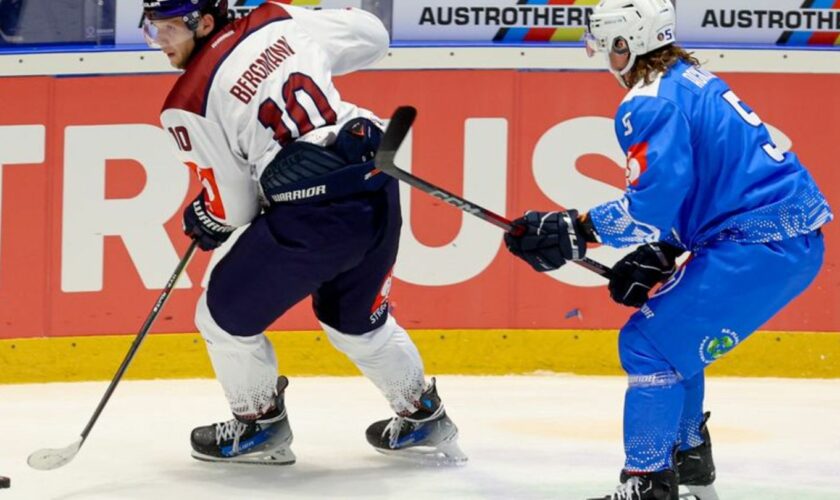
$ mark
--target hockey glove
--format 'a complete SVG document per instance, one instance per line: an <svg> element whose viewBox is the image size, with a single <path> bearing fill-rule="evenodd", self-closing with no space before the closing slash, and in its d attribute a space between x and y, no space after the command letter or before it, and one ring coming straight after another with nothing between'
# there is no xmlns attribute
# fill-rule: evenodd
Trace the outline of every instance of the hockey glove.
<svg viewBox="0 0 840 500"><path fill-rule="evenodd" d="M514 228L519 227L524 229L513 229L504 235L506 245L510 252L525 261L538 272L544 272L554 270L563 266L567 260L580 260L586 255L587 231L576 210L555 212L527 212L525 216L513 221ZM521 234L515 235L519 230Z"/></svg>
<svg viewBox="0 0 840 500"><path fill-rule="evenodd" d="M662 243L649 243L639 247L616 263L612 270L612 277L608 285L611 298L617 303L637 308L642 306L648 299L648 295L653 286L668 279L676 270L675 260L684 250Z"/></svg>
<svg viewBox="0 0 840 500"><path fill-rule="evenodd" d="M333 150L349 165L364 163L372 160L380 146L382 131L374 122L369 119L360 117L350 120L340 129L332 146Z"/></svg>
<svg viewBox="0 0 840 500"><path fill-rule="evenodd" d="M203 189L196 199L186 207L183 213L183 219L184 233L191 238L197 241L199 248L206 251L215 249L227 240L235 228L217 221L206 209L205 198L205 194Z"/></svg>

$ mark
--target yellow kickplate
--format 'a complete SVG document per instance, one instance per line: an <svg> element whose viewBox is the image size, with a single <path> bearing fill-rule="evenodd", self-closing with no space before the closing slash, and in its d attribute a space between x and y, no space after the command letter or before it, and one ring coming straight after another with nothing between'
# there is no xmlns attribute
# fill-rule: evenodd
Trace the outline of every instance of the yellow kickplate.
<svg viewBox="0 0 840 500"><path fill-rule="evenodd" d="M551 372L593 375L618 375L622 373L617 356L617 332L613 330L418 330L410 332L423 357L426 371L431 374L499 375ZM0 340L0 383L17 383L94 380L107 380L112 378L134 339L132 335ZM821 332L758 332L731 353L714 363L707 372L711 375L792 377L803 378L840 378L840 334ZM185 334L154 334L148 336L126 374L126 378L139 379L212 377L213 373L203 341L197 333ZM346 357L334 349L323 332L316 331L269 332L277 354L281 372L288 375L359 375L358 371Z"/></svg>

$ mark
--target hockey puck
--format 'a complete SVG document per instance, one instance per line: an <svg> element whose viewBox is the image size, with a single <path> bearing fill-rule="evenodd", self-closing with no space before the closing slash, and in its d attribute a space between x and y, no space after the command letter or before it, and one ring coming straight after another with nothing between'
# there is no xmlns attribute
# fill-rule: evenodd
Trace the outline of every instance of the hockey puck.
<svg viewBox="0 0 840 500"><path fill-rule="evenodd" d="M0 477L0 488L10 488L11 482L9 477L1 476Z"/></svg>

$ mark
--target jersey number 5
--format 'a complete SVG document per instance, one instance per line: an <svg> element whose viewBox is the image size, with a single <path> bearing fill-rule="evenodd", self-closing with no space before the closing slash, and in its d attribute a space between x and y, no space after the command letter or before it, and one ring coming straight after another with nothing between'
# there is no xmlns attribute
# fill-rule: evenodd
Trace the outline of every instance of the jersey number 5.
<svg viewBox="0 0 840 500"><path fill-rule="evenodd" d="M274 131L274 139L284 146L296 138L304 135L317 127L336 123L337 117L320 87L309 76L302 73L292 73L283 85L281 94L284 105L282 109L272 98L267 99L260 104L258 115L258 119L263 126ZM317 112L325 123L315 125L310 115L310 111ZM283 121L284 112L297 129L295 134ZM304 93L307 97L302 103L298 93Z"/></svg>
<svg viewBox="0 0 840 500"><path fill-rule="evenodd" d="M760 127L763 123L759 116L754 112L745 108L741 101L733 91L730 90L723 94L723 97L747 123L754 127ZM770 142L761 145L764 152L774 160L780 162L784 162L784 153L778 149L776 145Z"/></svg>

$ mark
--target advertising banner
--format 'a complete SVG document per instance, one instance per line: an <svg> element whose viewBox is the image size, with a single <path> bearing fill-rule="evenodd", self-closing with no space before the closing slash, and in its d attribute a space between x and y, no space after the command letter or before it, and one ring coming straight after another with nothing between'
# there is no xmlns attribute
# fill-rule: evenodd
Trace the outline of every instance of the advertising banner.
<svg viewBox="0 0 840 500"><path fill-rule="evenodd" d="M418 0L414 1L395 1L393 5L392 36L394 40L528 42L577 41L582 39L589 12L598 0Z"/></svg>
<svg viewBox="0 0 840 500"><path fill-rule="evenodd" d="M677 33L679 40L687 42L744 43L778 45L833 46L840 45L840 0L765 0L758 2L751 0L705 0L701 1L679 1L677 5L678 29Z"/></svg>
<svg viewBox="0 0 840 500"><path fill-rule="evenodd" d="M200 188L187 169L175 159L169 135L159 127L158 111L176 77L172 75L69 78L40 77L0 79L0 166L0 338L136 333L189 242L181 232L181 211ZM419 110L417 121L397 157L398 166L505 216L515 217L529 209L586 208L620 196L625 186L625 160L614 135L613 116L624 92L606 72L438 71L369 71L338 78L337 85L343 96L387 118L398 105L412 104ZM403 233L392 292L394 313L406 328L618 328L633 311L610 301L603 278L571 264L551 273L537 273L507 253L500 229L403 185ZM840 141L840 75L731 74L723 76L770 128L780 149L793 147L836 209L840 206ZM840 223L826 225L827 261L812 287L762 329L824 331L840 331L840 317L833 305L840 303L840 245ZM198 252L154 327L156 332L192 332L194 308L213 264L223 255L224 247L213 253ZM277 329L316 329L308 300L290 311L273 326ZM600 246L587 255L610 265L622 252ZM141 89L127 97L124 89Z"/></svg>
<svg viewBox="0 0 840 500"><path fill-rule="evenodd" d="M417 41L549 42L581 40L587 18L597 0L420 0L393 2L393 36L394 40ZM752 0L721 0L689 1L675 1L677 12L677 37L682 42L717 43L742 43L768 45L792 45L833 46L840 45L840 0L768 0L758 3Z"/></svg>

